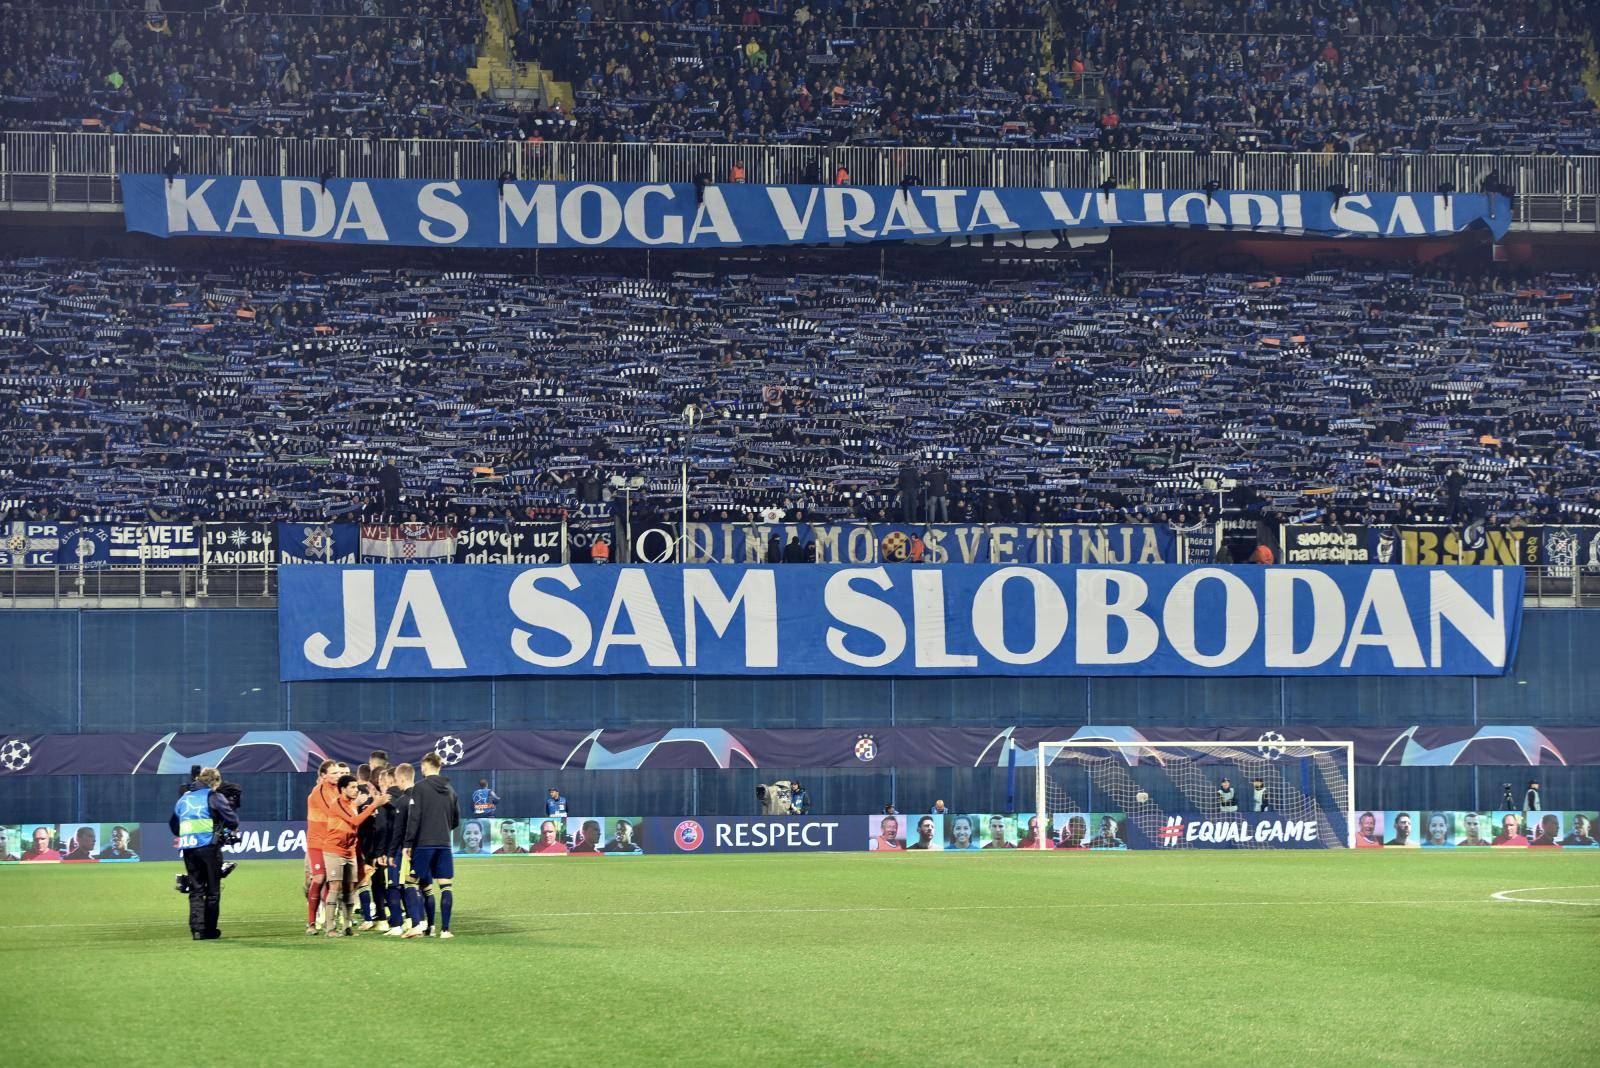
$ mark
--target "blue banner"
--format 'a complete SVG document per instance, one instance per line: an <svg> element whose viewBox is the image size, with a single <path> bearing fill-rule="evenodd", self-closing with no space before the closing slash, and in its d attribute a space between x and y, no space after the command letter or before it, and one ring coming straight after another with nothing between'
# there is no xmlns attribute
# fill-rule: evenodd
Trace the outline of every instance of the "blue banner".
<svg viewBox="0 0 1600 1068"><path fill-rule="evenodd" d="M356 563L359 545L359 525L346 523L305 524L301 523L280 523L277 528L281 564L314 563L343 564Z"/></svg>
<svg viewBox="0 0 1600 1068"><path fill-rule="evenodd" d="M446 568L287 566L280 569L280 674L282 679L687 674L691 675L1073 676L1078 675L1502 675L1515 658L1525 578L1521 568L1093 567L970 564L946 566L565 566L462 565Z"/></svg>
<svg viewBox="0 0 1600 1068"><path fill-rule="evenodd" d="M1311 234L1340 237L1408 237L1451 234L1481 222L1499 238L1510 228L1510 201L1499 195L1360 192L1339 198L1325 192L1059 189L956 187L723 185L539 182L310 179L189 175L122 174L127 229L162 236L218 236L423 247L524 248L717 248L853 243L1132 227L1190 227L1278 234Z"/></svg>

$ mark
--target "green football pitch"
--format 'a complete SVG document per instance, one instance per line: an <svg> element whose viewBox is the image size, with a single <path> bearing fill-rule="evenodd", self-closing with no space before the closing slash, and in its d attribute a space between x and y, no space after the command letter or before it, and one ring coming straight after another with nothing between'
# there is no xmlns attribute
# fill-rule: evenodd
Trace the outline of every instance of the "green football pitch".
<svg viewBox="0 0 1600 1068"><path fill-rule="evenodd" d="M878 856L867 854L493 860L459 863L455 941L305 937L300 864L246 861L226 884L222 941L193 943L185 927L185 900L171 889L175 864L0 869L9 1064L422 1064L980 1064L1141 1063L1218 1064L1596 1064L1600 1058L1593 1005L1600 974L1600 852L1289 852Z"/></svg>

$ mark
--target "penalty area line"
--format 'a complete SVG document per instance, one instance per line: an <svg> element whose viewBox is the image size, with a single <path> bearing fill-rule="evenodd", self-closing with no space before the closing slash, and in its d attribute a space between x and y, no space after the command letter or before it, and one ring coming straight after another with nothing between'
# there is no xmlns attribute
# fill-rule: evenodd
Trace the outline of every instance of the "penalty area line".
<svg viewBox="0 0 1600 1068"><path fill-rule="evenodd" d="M1600 907L1600 899L1586 901L1540 898L1526 898L1511 895L1555 890L1559 891L1577 889L1600 889L1600 884L1578 884L1580 885L1552 886L1509 889L1495 892L1490 895L1493 900L1511 903L1542 904L1553 905Z"/></svg>

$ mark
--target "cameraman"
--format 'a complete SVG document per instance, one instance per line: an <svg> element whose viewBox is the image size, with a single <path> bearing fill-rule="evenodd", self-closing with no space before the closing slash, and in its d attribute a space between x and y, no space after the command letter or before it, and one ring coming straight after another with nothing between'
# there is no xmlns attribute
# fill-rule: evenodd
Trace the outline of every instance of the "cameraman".
<svg viewBox="0 0 1600 1068"><path fill-rule="evenodd" d="M224 832L238 829L238 820L232 805L219 789L223 781L216 767L203 768L177 802L168 824L178 841L191 887L189 895L191 935L196 941L220 938L218 926L222 873L222 841Z"/></svg>

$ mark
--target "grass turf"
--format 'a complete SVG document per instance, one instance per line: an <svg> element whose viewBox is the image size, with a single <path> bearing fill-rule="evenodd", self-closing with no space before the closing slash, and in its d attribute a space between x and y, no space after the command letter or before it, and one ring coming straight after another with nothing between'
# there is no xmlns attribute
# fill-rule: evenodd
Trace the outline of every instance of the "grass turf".
<svg viewBox="0 0 1600 1068"><path fill-rule="evenodd" d="M1600 886L1525 895L1595 902L1577 906L1495 902L1494 890L1600 884L1600 852L1288 852L878 856L863 854L462 861L453 942L307 938L297 863L246 861L225 885L222 941L196 944L187 937L185 900L170 889L175 864L0 869L0 953L14 1027L7 1060L14 1064L190 1062L197 1032L214 1027L216 1052L201 1063L264 1064L321 1058L332 1040L357 1064L384 1048L411 1062L473 1065L679 1062L698 1064L1011 1064L1180 1062L1185 1064L1596 1063L1592 995L1600 975Z"/></svg>

